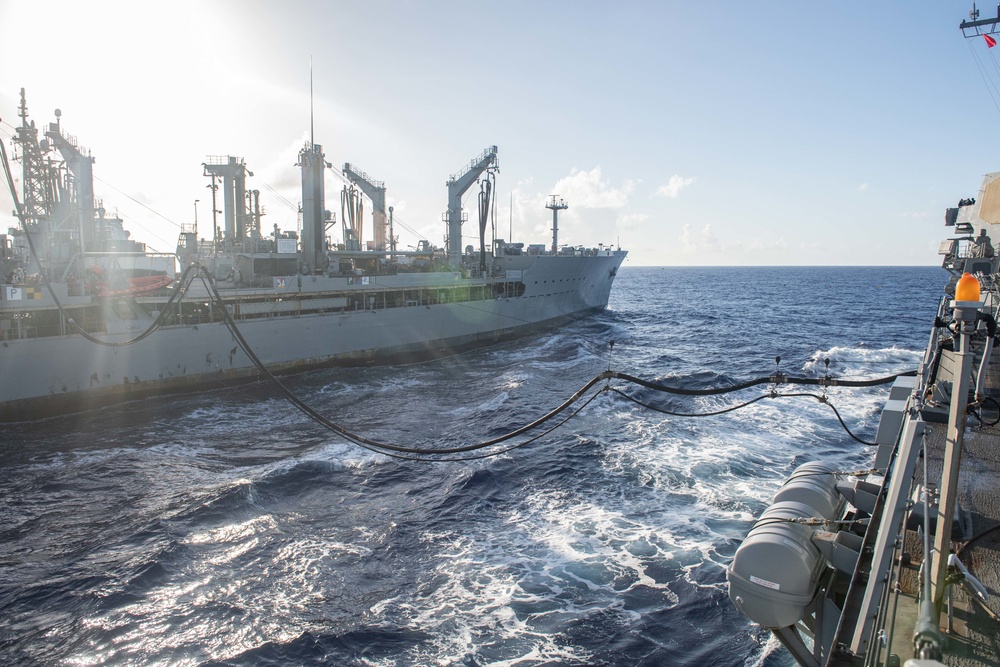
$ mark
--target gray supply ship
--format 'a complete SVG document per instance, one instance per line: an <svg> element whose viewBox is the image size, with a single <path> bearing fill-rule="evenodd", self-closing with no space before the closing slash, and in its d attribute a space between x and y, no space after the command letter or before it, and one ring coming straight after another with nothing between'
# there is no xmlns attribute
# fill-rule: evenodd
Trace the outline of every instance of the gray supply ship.
<svg viewBox="0 0 1000 667"><path fill-rule="evenodd" d="M806 463L795 470L748 533L728 569L729 595L735 606L757 624L770 629L800 666L1000 666L1000 360L995 346L1000 305L997 252L992 240L1000 238L1000 172L986 174L976 197L964 198L945 212L945 223L953 233L939 247L944 267L951 274L917 375L897 378L880 417L871 469L858 472L818 462ZM966 37L984 36L991 48L1000 29L1000 7L996 18L980 19L976 10L960 26Z"/></svg>
<svg viewBox="0 0 1000 667"><path fill-rule="evenodd" d="M385 208L385 185L346 163L341 225L327 208L323 175L331 166L312 138L299 153L302 187L300 230L262 234L258 193L246 186L251 173L242 159L230 156L210 158L202 166L211 183L214 212L221 204L225 226L214 224L210 240L201 238L195 225L183 227L175 254L153 254L131 238L120 219L110 216L94 194L93 157L62 130L60 115L42 131L30 120L23 89L14 141L23 176L20 194L5 154L6 176L18 206L19 225L0 238L0 421L24 420L165 393L258 379L258 369L235 340L239 334L272 372L291 372L324 366L410 361L446 355L525 334L604 309L617 272L628 252L610 247L560 247L558 240L558 212L568 205L554 196L545 208L552 210L553 234L550 247L487 239L498 154L493 145L448 180L447 247L440 250L423 239L412 252L397 249L391 207ZM462 247L462 195L479 182L479 248ZM363 194L372 201L373 241L363 241ZM240 334L226 324L231 317Z"/></svg>

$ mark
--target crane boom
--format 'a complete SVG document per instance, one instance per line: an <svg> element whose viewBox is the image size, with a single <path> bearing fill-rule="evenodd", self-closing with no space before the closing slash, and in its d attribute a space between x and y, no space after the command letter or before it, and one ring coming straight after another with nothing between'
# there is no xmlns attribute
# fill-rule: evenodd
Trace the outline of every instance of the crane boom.
<svg viewBox="0 0 1000 667"><path fill-rule="evenodd" d="M210 156L203 166L205 176L221 178L223 183L224 217L225 222L224 239L227 249L232 249L234 243L244 240L246 233L246 209L245 205L246 189L246 177L254 175L247 168L243 158L234 156Z"/></svg>
<svg viewBox="0 0 1000 667"><path fill-rule="evenodd" d="M360 188L362 192L370 198L373 204L374 242L377 249L386 249L386 188L383 181L376 181L355 166L345 162L343 169L345 177Z"/></svg>
<svg viewBox="0 0 1000 667"><path fill-rule="evenodd" d="M449 263L456 265L461 263L462 248L461 241L462 213L461 197L486 169L497 166L497 146L489 146L480 156L473 160L459 173L451 176L446 183L448 190L448 209L445 215L448 223L448 235L447 246Z"/></svg>

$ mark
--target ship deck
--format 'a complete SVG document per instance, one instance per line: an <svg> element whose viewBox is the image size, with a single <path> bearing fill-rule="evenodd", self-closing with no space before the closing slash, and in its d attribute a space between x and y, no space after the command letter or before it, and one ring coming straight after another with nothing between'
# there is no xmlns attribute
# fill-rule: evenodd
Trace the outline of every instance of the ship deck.
<svg viewBox="0 0 1000 667"><path fill-rule="evenodd" d="M979 603L970 593L968 585L951 585L951 614L946 608L941 615L941 630L947 641L944 664L956 667L980 667L1000 665L1000 530L1000 424L986 426L970 415L964 436L958 498L961 515L961 538L953 543L954 549L970 572L980 581L991 595L985 603ZM918 576L923 550L917 534L907 531L904 547L909 556L902 578L902 589L895 604L895 622L891 627L892 646L888 647L888 653L898 655L902 664L912 657L912 638L918 610ZM944 424L933 424L927 437L927 474L933 486L941 478L945 447L946 429ZM1000 401L1000 353L994 351L988 369L987 393ZM923 465L917 464L916 482L923 483Z"/></svg>

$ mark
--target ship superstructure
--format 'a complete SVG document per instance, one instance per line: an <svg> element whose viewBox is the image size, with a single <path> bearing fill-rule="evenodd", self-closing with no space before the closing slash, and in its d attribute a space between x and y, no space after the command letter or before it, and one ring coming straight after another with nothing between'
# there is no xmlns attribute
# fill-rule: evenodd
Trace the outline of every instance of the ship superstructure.
<svg viewBox="0 0 1000 667"><path fill-rule="evenodd" d="M546 249L544 244L525 245L494 237L487 243L498 149L493 145L448 180L447 241L443 250L422 239L412 251L398 249L390 206L386 217L385 184L345 163L340 228L328 206L324 177L331 166L321 146L310 139L297 156L302 185L300 228L293 231L264 230L258 192L248 185L253 171L237 156L213 156L202 164L213 196L212 234L200 233L196 223L182 227L175 254L152 253L130 238L120 218L109 216L94 194L91 156L55 122L42 135L29 118L23 90L15 144L23 172L19 226L0 236L0 364L5 380L0 385L0 420L25 419L162 393L257 378L257 368L235 343L220 309L226 308L259 358L273 371L295 371L327 365L409 361L444 355L520 335L605 308L614 278L627 253L611 247ZM462 246L462 194L480 182L479 247ZM362 194L373 202L372 241L364 241ZM192 265L211 276L211 282L188 279Z"/></svg>

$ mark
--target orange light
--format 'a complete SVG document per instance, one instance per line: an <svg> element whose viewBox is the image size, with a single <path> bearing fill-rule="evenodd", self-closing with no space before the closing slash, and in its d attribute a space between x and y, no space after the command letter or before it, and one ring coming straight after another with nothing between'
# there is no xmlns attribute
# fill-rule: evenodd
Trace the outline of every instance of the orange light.
<svg viewBox="0 0 1000 667"><path fill-rule="evenodd" d="M955 297L955 301L963 301L978 302L980 299L980 283L974 276L966 272L962 276L959 280L956 286Z"/></svg>

